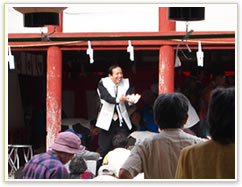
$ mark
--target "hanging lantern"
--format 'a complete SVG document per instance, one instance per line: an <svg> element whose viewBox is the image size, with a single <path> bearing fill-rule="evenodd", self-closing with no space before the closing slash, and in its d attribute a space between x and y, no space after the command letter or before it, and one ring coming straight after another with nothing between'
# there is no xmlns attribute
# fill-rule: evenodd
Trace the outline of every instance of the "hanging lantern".
<svg viewBox="0 0 242 187"><path fill-rule="evenodd" d="M65 7L15 7L13 8L23 14L24 18L24 27L42 27L46 25L59 25L59 13L65 9L67 8Z"/></svg>
<svg viewBox="0 0 242 187"><path fill-rule="evenodd" d="M179 21L197 21L204 20L205 11L205 7L169 7L168 10L168 19Z"/></svg>

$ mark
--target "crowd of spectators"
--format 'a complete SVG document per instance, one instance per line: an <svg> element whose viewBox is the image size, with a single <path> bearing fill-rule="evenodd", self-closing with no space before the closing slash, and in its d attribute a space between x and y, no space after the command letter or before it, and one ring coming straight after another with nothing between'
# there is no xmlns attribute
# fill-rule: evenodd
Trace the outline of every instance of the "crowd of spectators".
<svg viewBox="0 0 242 187"><path fill-rule="evenodd" d="M141 174L143 179L231 179L235 178L235 88L216 88L211 93L211 97L209 97L207 121L209 136L203 137L184 131L184 125L186 124L188 117L189 100L184 94L176 92L159 95L153 103L152 110L154 116L153 121L157 126L158 132L152 132L148 130L148 126L145 120L141 119L142 113L136 109L129 113L133 125L135 122L135 128L131 131L129 136L123 136L122 133L115 135L112 140L113 144L113 149L102 158L98 152L82 144L82 139L81 132L75 132L72 128L59 133L50 149L47 152L35 155L24 167L16 173L16 178L29 179L73 179L108 180L131 179L135 178ZM88 162L90 160L95 161L95 168L90 169ZM132 117L137 112L137 116ZM92 130L96 130L93 125ZM99 133L95 131L95 136Z"/></svg>

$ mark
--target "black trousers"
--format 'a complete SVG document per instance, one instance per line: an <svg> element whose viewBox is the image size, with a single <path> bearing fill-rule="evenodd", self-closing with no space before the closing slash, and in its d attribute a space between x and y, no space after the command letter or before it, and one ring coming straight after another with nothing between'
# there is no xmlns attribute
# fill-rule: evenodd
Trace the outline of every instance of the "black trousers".
<svg viewBox="0 0 242 187"><path fill-rule="evenodd" d="M120 128L119 120L113 121L115 120L112 120L111 125L108 131L101 129L99 129L99 137L98 141L99 147L97 151L97 153L98 151L103 158L109 151L113 149L112 143L112 139L115 135L119 133L123 133L126 136L130 135L129 134L129 130L125 122L123 120L123 123L121 127Z"/></svg>

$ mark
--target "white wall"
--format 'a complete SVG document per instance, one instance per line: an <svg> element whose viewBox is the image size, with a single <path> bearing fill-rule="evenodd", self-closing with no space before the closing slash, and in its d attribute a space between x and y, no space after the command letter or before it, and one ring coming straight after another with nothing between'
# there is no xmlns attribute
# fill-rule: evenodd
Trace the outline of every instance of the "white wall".
<svg viewBox="0 0 242 187"><path fill-rule="evenodd" d="M79 5L79 7L73 6L70 7L64 11L64 32L125 32L157 32L158 30L159 15L158 14L158 7L153 5L123 5L125 4L117 5L112 5L105 4L101 5Z"/></svg>
<svg viewBox="0 0 242 187"><path fill-rule="evenodd" d="M41 33L42 30L45 34L47 32L47 28L36 28L24 27L23 14L22 14L14 9L10 7L5 10L7 10L5 16L5 29L7 28L8 33Z"/></svg>
<svg viewBox="0 0 242 187"><path fill-rule="evenodd" d="M158 7L184 6L190 6L187 4L116 4L58 4L58 6L65 6L69 7L64 12L64 32L158 32L158 12ZM237 4L192 4L191 6L205 6L205 20L192 22L189 23L189 29L192 29L196 31L233 31L237 30ZM8 30L9 33L34 33L32 32L40 33L41 28L23 28L23 16L12 8L15 5L8 4L6 10L6 15L5 17ZM185 31L185 22L178 21L177 24L177 31ZM50 4L41 4L41 6L51 6ZM34 6L26 4L23 6ZM46 33L46 30L41 29ZM57 6L55 3L53 6Z"/></svg>

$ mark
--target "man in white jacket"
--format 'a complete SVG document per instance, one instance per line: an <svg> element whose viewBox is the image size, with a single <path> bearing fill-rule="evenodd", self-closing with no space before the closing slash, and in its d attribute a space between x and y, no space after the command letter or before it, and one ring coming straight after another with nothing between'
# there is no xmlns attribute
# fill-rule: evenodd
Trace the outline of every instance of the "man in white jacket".
<svg viewBox="0 0 242 187"><path fill-rule="evenodd" d="M132 102L127 94L129 87L129 80L123 78L123 73L121 67L117 65L114 65L109 68L108 73L108 77L102 78L99 83L97 89L101 102L101 109L98 116L96 126L100 128L99 137L99 147L98 151L103 158L106 154L106 153L112 149L112 140L113 136L119 132L123 133L127 135L129 131L132 127L127 110L126 111L125 101L129 102L129 104L133 104L133 100Z"/></svg>

